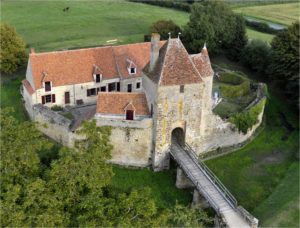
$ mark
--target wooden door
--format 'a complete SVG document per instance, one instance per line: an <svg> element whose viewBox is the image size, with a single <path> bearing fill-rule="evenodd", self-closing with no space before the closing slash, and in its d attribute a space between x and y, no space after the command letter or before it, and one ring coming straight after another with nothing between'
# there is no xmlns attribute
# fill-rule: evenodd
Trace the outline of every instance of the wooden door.
<svg viewBox="0 0 300 228"><path fill-rule="evenodd" d="M65 92L65 104L69 104L70 102L70 92Z"/></svg>

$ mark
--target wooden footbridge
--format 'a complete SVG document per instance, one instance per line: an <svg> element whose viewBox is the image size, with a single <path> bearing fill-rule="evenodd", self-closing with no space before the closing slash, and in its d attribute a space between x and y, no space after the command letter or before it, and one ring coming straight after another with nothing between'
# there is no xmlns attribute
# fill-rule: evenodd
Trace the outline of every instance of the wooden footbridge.
<svg viewBox="0 0 300 228"><path fill-rule="evenodd" d="M196 154L188 144L180 145L177 143L172 143L170 150L171 155L185 173L200 194L207 200L211 207L215 210L218 215L228 227L234 227L238 228L247 227L258 227L258 220L254 217L242 207L237 205L237 201L234 197L226 188L221 182L204 163L198 160Z"/></svg>

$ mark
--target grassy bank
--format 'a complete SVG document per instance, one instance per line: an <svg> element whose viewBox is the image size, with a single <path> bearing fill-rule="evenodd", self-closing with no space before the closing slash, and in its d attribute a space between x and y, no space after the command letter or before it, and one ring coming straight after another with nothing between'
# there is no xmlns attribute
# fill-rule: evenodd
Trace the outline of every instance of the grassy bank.
<svg viewBox="0 0 300 228"><path fill-rule="evenodd" d="M243 7L235 9L234 11L238 13L242 13L244 15L267 21L268 21L285 25L289 25L293 23L294 21L299 20L299 2L297 3L275 4L269 5L251 6L247 7Z"/></svg>
<svg viewBox="0 0 300 228"><path fill-rule="evenodd" d="M247 35L249 40L253 40L256 39L264 41L270 43L272 40L274 36L275 35L273 35L266 33L259 32L254 30L250 28L247 28Z"/></svg>
<svg viewBox="0 0 300 228"><path fill-rule="evenodd" d="M188 14L186 13L170 9L143 4L124 1L69 1L65 0L59 1L8 1L2 1L2 7L1 11L2 21L6 22L16 27L17 31L25 40L30 47L35 47L38 51L53 50L78 47L106 45L108 40L117 40L117 43L130 43L143 41L143 35L148 33L150 25L154 22L160 19L171 19L176 23L183 26L188 20ZM64 7L69 7L68 11L63 11Z"/></svg>

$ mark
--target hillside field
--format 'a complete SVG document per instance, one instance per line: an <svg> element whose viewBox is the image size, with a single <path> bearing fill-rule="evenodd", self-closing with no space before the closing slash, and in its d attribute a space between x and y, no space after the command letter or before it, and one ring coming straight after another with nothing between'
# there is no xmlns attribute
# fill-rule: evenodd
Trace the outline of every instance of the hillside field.
<svg viewBox="0 0 300 228"><path fill-rule="evenodd" d="M242 13L243 15L253 17L259 19L276 23L285 25L289 25L296 21L297 20L299 20L299 16L300 4L299 2L297 3L277 4L267 5L255 6L243 7L235 9L233 10L238 13Z"/></svg>
<svg viewBox="0 0 300 228"><path fill-rule="evenodd" d="M4 0L1 4L2 20L16 27L17 31L25 40L29 47L33 47L40 51L46 51L78 47L108 45L110 40L117 40L117 44L126 43L142 42L145 34L149 34L149 28L153 22L162 19L171 19L180 26L184 25L188 20L188 14L186 13L170 9L153 6L145 4L122 1L68 1L64 0L60 1L16 1ZM64 7L70 7L68 11L64 12Z"/></svg>

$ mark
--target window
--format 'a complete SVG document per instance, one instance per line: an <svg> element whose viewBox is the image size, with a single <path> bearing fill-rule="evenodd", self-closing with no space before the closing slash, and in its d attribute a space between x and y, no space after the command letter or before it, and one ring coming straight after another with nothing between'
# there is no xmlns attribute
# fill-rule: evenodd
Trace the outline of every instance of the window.
<svg viewBox="0 0 300 228"><path fill-rule="evenodd" d="M152 117L153 115L153 104L151 104L150 116Z"/></svg>
<svg viewBox="0 0 300 228"><path fill-rule="evenodd" d="M96 74L96 83L100 83L101 79L101 75L100 74Z"/></svg>
<svg viewBox="0 0 300 228"><path fill-rule="evenodd" d="M79 105L85 104L84 103L82 99L78 99L80 100L76 100L76 104Z"/></svg>
<svg viewBox="0 0 300 228"><path fill-rule="evenodd" d="M120 91L120 82L117 82L117 91Z"/></svg>
<svg viewBox="0 0 300 228"><path fill-rule="evenodd" d="M127 87L127 92L132 92L132 84L128 84Z"/></svg>
<svg viewBox="0 0 300 228"><path fill-rule="evenodd" d="M126 120L133 120L134 118L134 111L132 110L126 110Z"/></svg>
<svg viewBox="0 0 300 228"><path fill-rule="evenodd" d="M45 90L46 92L51 91L51 83L52 82L48 81L46 82L45 83Z"/></svg>
<svg viewBox="0 0 300 228"><path fill-rule="evenodd" d="M136 84L136 89L140 89L141 84L142 83L138 82Z"/></svg>
<svg viewBox="0 0 300 228"><path fill-rule="evenodd" d="M108 90L109 92L117 90L116 89L116 83L109 83L108 86Z"/></svg>
<svg viewBox="0 0 300 228"><path fill-rule="evenodd" d="M136 72L136 68L132 67L130 69L130 74L135 74Z"/></svg>
<svg viewBox="0 0 300 228"><path fill-rule="evenodd" d="M46 95L41 97L42 99L42 104L49 103L55 103L55 94L50 95L52 94L48 95Z"/></svg>
<svg viewBox="0 0 300 228"><path fill-rule="evenodd" d="M180 85L180 93L184 93L184 85Z"/></svg>
<svg viewBox="0 0 300 228"><path fill-rule="evenodd" d="M65 92L65 104L69 104L70 102L70 92Z"/></svg>
<svg viewBox="0 0 300 228"><path fill-rule="evenodd" d="M106 86L102 86L101 88L100 86L100 91L103 92L107 91L106 90Z"/></svg>
<svg viewBox="0 0 300 228"><path fill-rule="evenodd" d="M93 89L87 89L87 96L95 96L96 94L96 88L91 88Z"/></svg>

